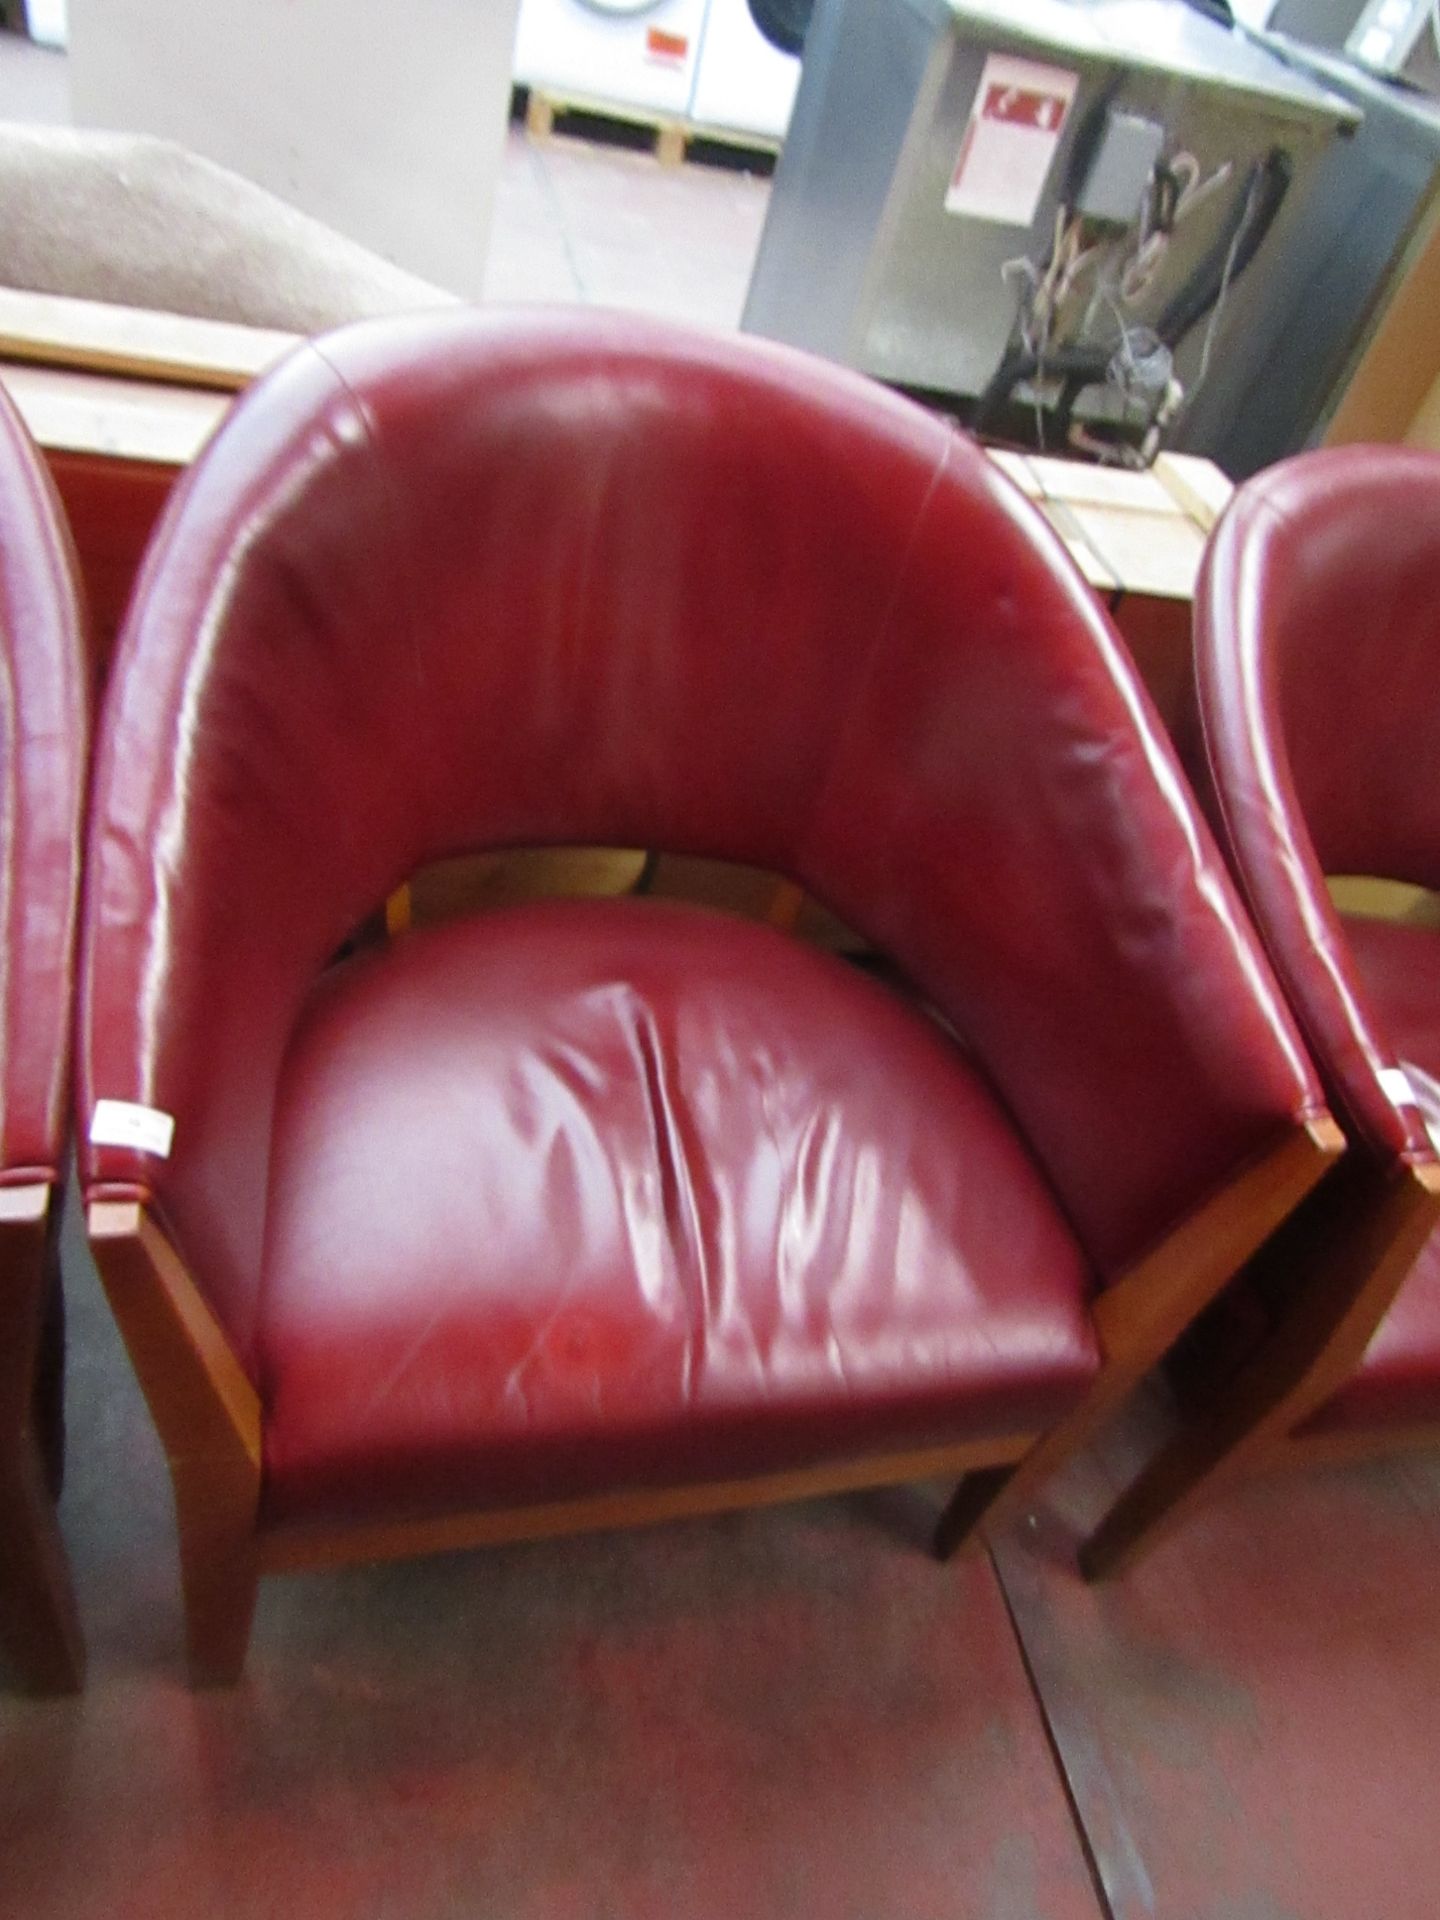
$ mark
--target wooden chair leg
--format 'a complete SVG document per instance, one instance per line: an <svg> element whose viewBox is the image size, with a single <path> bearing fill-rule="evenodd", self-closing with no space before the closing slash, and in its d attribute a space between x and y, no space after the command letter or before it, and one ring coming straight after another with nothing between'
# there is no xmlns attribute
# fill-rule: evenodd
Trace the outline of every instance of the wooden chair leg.
<svg viewBox="0 0 1440 1920"><path fill-rule="evenodd" d="M1190 1426L1161 1451L1078 1550L1079 1568L1087 1580L1096 1581L1119 1575L1199 1504L1255 1465L1271 1436L1258 1429L1247 1435L1236 1432L1230 1420Z"/></svg>
<svg viewBox="0 0 1440 1920"><path fill-rule="evenodd" d="M174 1490L191 1680L194 1685L226 1685L238 1679L246 1654L258 1576L256 1531L262 1471L261 1412L258 1396L238 1363L218 1322L163 1233L134 1202L93 1202L88 1215L91 1244L108 1296L166 1450Z"/></svg>
<svg viewBox="0 0 1440 1920"><path fill-rule="evenodd" d="M941 1561L946 1561L961 1547L973 1545L982 1538L980 1522L1015 1474L1016 1466L1008 1465L981 1469L966 1475L959 1483L937 1523L933 1542L934 1552Z"/></svg>
<svg viewBox="0 0 1440 1920"><path fill-rule="evenodd" d="M83 1684L85 1658L78 1613L56 1512L63 1439L62 1365L58 1257L58 1215L48 1183L0 1189L0 1269L6 1293L7 1335L0 1357L0 1635L22 1685L40 1692L74 1692Z"/></svg>
<svg viewBox="0 0 1440 1920"><path fill-rule="evenodd" d="M1148 1369L1148 1356L1140 1354L1124 1362L1113 1362L1082 1405L1042 1436L1019 1461L967 1474L957 1487L938 1524L933 1547L940 1560L981 1543L986 1533L1017 1521L1060 1467L1098 1432Z"/></svg>
<svg viewBox="0 0 1440 1920"><path fill-rule="evenodd" d="M78 1692L85 1678L85 1651L71 1579L41 1453L30 1435L24 1435L16 1452L0 1466L0 1638L22 1684L38 1693Z"/></svg>
<svg viewBox="0 0 1440 1920"><path fill-rule="evenodd" d="M1273 1334L1236 1374L1218 1387L1212 1409L1189 1422L1153 1459L1079 1551L1080 1567L1092 1581L1119 1574L1201 1501L1261 1464L1351 1376L1369 1339L1440 1218L1440 1194L1432 1169L1409 1169L1381 1184L1364 1162L1345 1165L1258 1255L1251 1272L1262 1276L1267 1266L1304 1276L1303 1291L1284 1308Z"/></svg>
<svg viewBox="0 0 1440 1920"><path fill-rule="evenodd" d="M1104 1365L1084 1401L1049 1431L1015 1465L970 1475L958 1486L937 1527L934 1550L943 1558L1020 1517L1052 1474L1088 1443L1217 1291L1312 1191L1343 1149L1343 1137L1329 1119L1296 1131L1188 1217L1168 1238L1109 1286L1093 1310Z"/></svg>
<svg viewBox="0 0 1440 1920"><path fill-rule="evenodd" d="M186 1628L187 1663L193 1687L230 1686L239 1680L247 1653L258 1585L254 1479L204 1462L188 1464L172 1461Z"/></svg>

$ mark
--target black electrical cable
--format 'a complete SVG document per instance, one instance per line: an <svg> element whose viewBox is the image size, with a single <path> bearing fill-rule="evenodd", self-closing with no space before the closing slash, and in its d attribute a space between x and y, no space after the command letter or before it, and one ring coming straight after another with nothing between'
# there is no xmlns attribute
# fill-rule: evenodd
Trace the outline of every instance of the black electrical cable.
<svg viewBox="0 0 1440 1920"><path fill-rule="evenodd" d="M1219 298L1222 288L1238 279L1267 235L1292 182L1293 164L1284 149L1275 148L1252 168L1246 191L1236 201L1231 214L1215 243L1162 313L1154 328L1161 342L1173 350ZM1106 380L1113 349L1080 345L1049 349L1043 356L1044 371L1062 380L1067 397L1066 419L1083 387ZM982 432L1017 384L1038 374L1043 361L1031 351L1013 347L1008 350L977 406L972 424L975 431Z"/></svg>
<svg viewBox="0 0 1440 1920"><path fill-rule="evenodd" d="M1162 341L1173 349L1216 302L1226 281L1226 264L1235 248L1227 279L1232 286L1253 258L1270 229L1291 184L1294 166L1288 153L1276 147L1252 171L1248 187L1212 249L1160 315L1155 329Z"/></svg>

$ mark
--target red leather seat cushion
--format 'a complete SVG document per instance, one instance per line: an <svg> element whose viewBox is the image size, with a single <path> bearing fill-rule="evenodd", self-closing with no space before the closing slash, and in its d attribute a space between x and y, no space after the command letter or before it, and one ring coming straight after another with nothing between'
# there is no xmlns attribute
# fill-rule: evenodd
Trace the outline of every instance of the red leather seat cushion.
<svg viewBox="0 0 1440 1920"><path fill-rule="evenodd" d="M280 1082L259 1332L267 1415L266 1504L270 1518L409 1515L564 1498L635 1483L684 1484L884 1450L1038 1429L1074 1405L1099 1364L1086 1308L1091 1280L1066 1223L995 1101L945 1032L862 974L767 929L690 909L639 902L563 902L499 912L412 937L323 981L295 1035Z"/></svg>
<svg viewBox="0 0 1440 1920"><path fill-rule="evenodd" d="M1440 1233L1430 1239L1373 1338L1353 1379L1324 1407L1313 1425L1318 1429L1420 1423L1440 1419ZM1440 1140L1440 930L1427 926L1357 917L1346 917L1346 933L1361 977L1383 1029L1409 1073L1433 1137Z"/></svg>

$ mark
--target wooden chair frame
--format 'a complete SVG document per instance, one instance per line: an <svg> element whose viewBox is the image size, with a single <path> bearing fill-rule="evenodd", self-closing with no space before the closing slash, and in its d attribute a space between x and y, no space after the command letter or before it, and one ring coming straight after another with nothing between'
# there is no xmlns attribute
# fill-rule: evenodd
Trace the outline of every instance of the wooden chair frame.
<svg viewBox="0 0 1440 1920"><path fill-rule="evenodd" d="M1345 1460L1440 1444L1440 1424L1310 1431L1307 1424L1356 1370L1367 1346L1440 1218L1440 1164L1402 1165L1386 1170L1354 1153L1258 1256L1254 1269L1261 1277L1267 1267L1306 1275L1303 1292L1289 1303L1268 1335L1201 1413L1186 1420L1103 1521L1081 1551L1081 1567L1091 1579L1118 1573L1198 1504L1229 1483L1276 1465Z"/></svg>
<svg viewBox="0 0 1440 1920"><path fill-rule="evenodd" d="M1094 1315L1103 1355L1102 1369L1081 1407L1053 1430L829 1463L731 1481L618 1490L574 1500L410 1522L345 1525L267 1525L262 1510L262 1404L217 1321L158 1223L141 1202L97 1200L88 1209L90 1239L101 1275L167 1454L176 1504L190 1676L195 1685L232 1683L243 1666L260 1574L383 1559L657 1521L945 1476L965 1475L936 1536L942 1555L1008 1514L1099 1425L1215 1293L1304 1198L1343 1147L1338 1129L1326 1117L1299 1128L1215 1195L1095 1302Z"/></svg>
<svg viewBox="0 0 1440 1920"><path fill-rule="evenodd" d="M53 1189L47 1182L0 1187L0 1283L7 1296L7 1321L12 1336L0 1363L0 1633L21 1681L40 1692L76 1692L83 1684L86 1661L77 1608L51 1489L43 1438L35 1429L35 1385L44 1318L54 1275L52 1225Z"/></svg>

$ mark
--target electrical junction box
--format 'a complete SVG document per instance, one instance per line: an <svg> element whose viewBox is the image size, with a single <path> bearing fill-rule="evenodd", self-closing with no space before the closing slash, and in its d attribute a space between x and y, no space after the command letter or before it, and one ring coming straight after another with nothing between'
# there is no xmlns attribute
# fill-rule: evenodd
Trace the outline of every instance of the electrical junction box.
<svg viewBox="0 0 1440 1920"><path fill-rule="evenodd" d="M1126 228L1136 221L1165 142L1164 128L1156 121L1113 109L1108 113L1095 156L1089 166L1076 196L1075 211L1087 219Z"/></svg>

